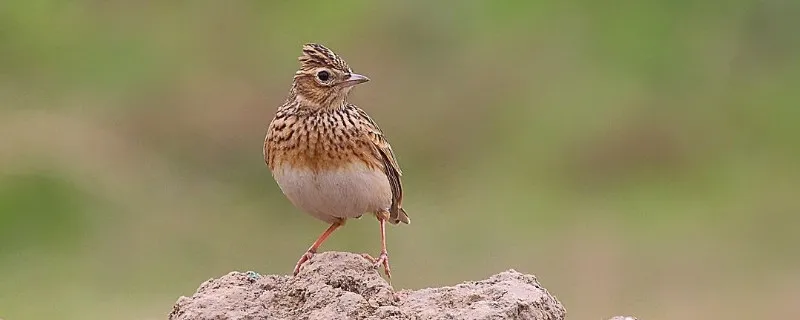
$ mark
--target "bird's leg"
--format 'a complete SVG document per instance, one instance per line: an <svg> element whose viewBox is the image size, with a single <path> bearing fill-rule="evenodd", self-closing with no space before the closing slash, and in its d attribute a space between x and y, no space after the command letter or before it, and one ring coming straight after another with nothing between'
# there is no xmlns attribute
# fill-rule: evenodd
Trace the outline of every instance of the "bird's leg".
<svg viewBox="0 0 800 320"><path fill-rule="evenodd" d="M336 222L331 224L318 238L301 257L297 263L293 271L293 275L297 275L299 272L302 265L306 262L311 259L318 249L327 238L338 228L343 224L340 222Z"/></svg>
<svg viewBox="0 0 800 320"><path fill-rule="evenodd" d="M367 254L362 255L373 263L376 269L382 265L387 278L391 279L391 269L389 263L388 253L386 247L385 225L386 217L382 215L376 215L379 221L380 226L381 240L381 251L379 257L376 259Z"/></svg>

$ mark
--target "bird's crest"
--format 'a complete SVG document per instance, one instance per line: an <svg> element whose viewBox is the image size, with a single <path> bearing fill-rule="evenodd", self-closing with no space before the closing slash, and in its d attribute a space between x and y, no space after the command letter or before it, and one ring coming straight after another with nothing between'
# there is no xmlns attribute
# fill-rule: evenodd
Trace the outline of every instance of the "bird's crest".
<svg viewBox="0 0 800 320"><path fill-rule="evenodd" d="M322 45L314 43L308 43L303 46L303 55L298 58L301 63L301 68L306 69L311 69L321 67L333 68L345 72L350 73L352 71L345 61L338 56L333 51Z"/></svg>

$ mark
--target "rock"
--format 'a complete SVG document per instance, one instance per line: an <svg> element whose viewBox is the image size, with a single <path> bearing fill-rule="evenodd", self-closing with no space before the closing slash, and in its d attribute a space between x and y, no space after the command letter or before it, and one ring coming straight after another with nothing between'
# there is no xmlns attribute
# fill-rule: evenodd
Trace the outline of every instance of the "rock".
<svg viewBox="0 0 800 320"><path fill-rule="evenodd" d="M169 320L185 320L310 319L457 319L474 320L505 319L531 319L552 320L565 318L565 310L561 303L537 282L536 277L509 270L492 276L485 280L465 282L456 286L415 290L395 291L362 256L350 253L334 252L319 253L306 263L297 277L281 275L259 275L253 272L232 272L217 279L208 280L202 284L193 296L179 298L169 316Z"/></svg>

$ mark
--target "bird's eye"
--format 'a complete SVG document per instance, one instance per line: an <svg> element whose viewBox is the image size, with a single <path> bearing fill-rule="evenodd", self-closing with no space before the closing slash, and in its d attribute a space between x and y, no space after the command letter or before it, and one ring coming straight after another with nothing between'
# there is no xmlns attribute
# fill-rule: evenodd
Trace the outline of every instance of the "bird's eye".
<svg viewBox="0 0 800 320"><path fill-rule="evenodd" d="M324 82L329 80L330 76L330 74L328 71L322 70L323 71L319 71L317 74L318 79Z"/></svg>

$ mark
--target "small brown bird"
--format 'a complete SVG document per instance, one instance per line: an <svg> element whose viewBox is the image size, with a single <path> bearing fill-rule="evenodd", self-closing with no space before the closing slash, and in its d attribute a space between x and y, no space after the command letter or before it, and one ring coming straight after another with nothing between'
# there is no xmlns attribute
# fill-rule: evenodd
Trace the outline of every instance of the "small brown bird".
<svg viewBox="0 0 800 320"><path fill-rule="evenodd" d="M367 77L353 72L346 62L329 49L321 45L311 43L303 46L299 70L295 73L290 93L270 124L264 142L264 158L282 192L295 206L330 225L301 257L292 271L296 276L302 265L311 258L326 239L349 218L359 218L366 213L373 213L379 221L381 236L381 252L377 259L363 255L373 262L376 268L382 265L387 276L391 279L391 274L385 239L385 222L410 224L410 219L402 207L401 171L391 147L376 123L361 109L347 101L348 94L355 85L370 81Z"/></svg>

